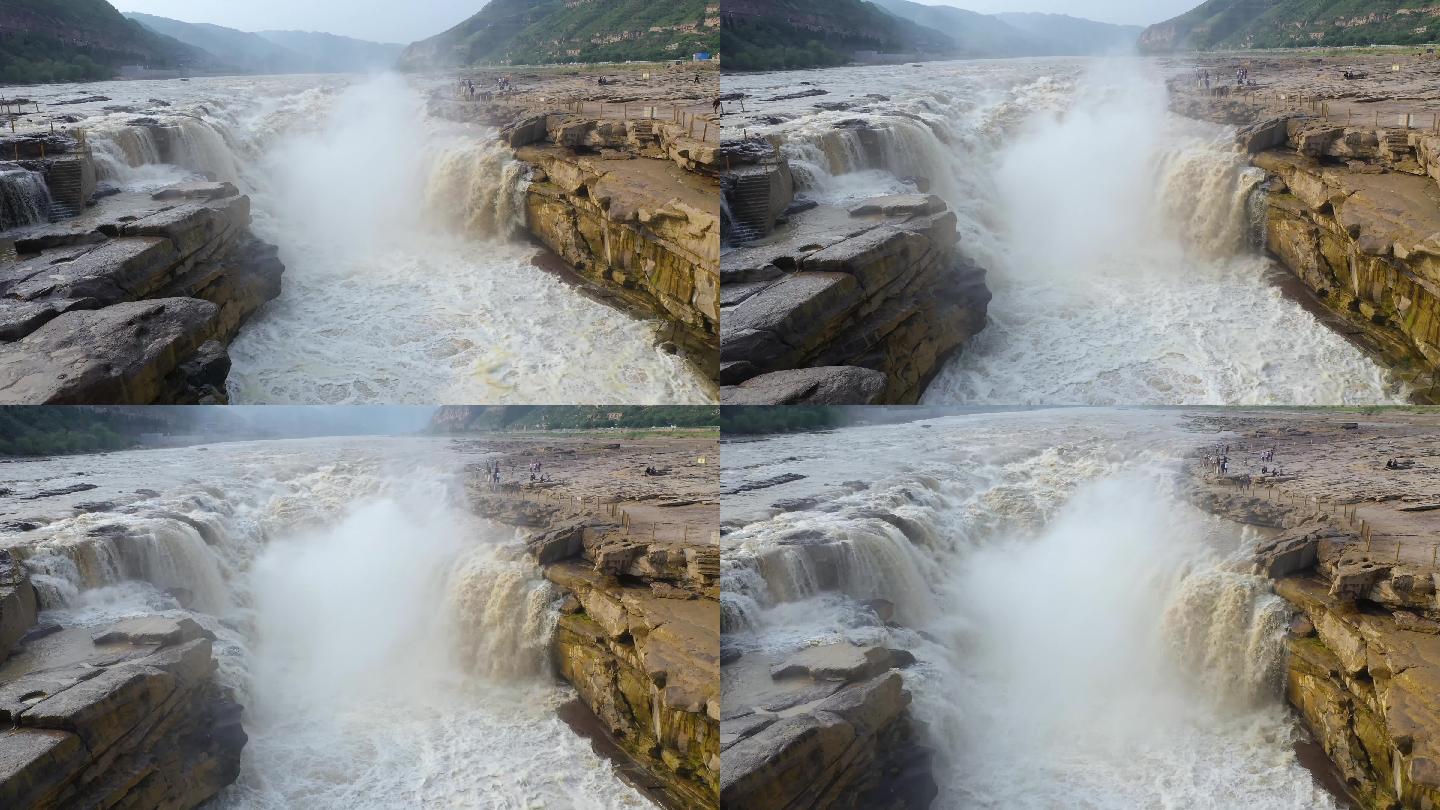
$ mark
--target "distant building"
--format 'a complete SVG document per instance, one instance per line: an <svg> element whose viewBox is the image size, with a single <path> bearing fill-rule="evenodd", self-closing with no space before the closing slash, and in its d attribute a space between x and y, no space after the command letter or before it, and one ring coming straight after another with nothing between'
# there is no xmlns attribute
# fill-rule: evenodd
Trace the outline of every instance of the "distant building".
<svg viewBox="0 0 1440 810"><path fill-rule="evenodd" d="M711 61L711 52L698 52L693 55L693 61Z"/></svg>
<svg viewBox="0 0 1440 810"><path fill-rule="evenodd" d="M608 421L616 422L620 421L623 417L623 413L617 412L612 412L607 414Z"/></svg>

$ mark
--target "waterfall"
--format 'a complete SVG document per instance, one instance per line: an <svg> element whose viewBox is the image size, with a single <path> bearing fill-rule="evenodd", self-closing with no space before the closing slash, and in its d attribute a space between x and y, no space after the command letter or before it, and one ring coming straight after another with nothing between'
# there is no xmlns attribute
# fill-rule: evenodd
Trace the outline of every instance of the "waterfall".
<svg viewBox="0 0 1440 810"><path fill-rule="evenodd" d="M457 143L435 148L424 194L424 206L430 217L454 232L481 238L503 238L524 227L526 190L525 165L515 160L508 146L501 141L478 141L467 139Z"/></svg>
<svg viewBox="0 0 1440 810"><path fill-rule="evenodd" d="M42 173L17 168L0 170L0 231L49 221L52 201Z"/></svg>
<svg viewBox="0 0 1440 810"><path fill-rule="evenodd" d="M476 674L491 678L535 677L548 671L550 666L549 646L558 615L559 589L541 577L539 570L518 546L507 549L482 545L466 556L452 576L447 595L447 613L455 623L457 654L462 667Z"/></svg>
<svg viewBox="0 0 1440 810"><path fill-rule="evenodd" d="M1200 437L1178 434L1172 414L1086 411L980 415L741 443L726 448L727 464L760 478L783 470L807 475L786 496L813 496L813 507L765 513L724 537L725 648L753 658L751 668L779 661L800 647L839 639L907 648L919 661L903 674L933 749L941 806L1038 810L1055 807L1334 807L1295 758L1290 746L1300 732L1282 704L1285 633L1291 610L1248 565L1254 537L1195 509L1179 495L1175 464ZM884 624L865 602L877 598L894 603L896 627ZM862 560L868 555L898 569L888 580L872 578ZM759 490L730 508L743 512L776 497ZM872 486L852 494L833 485L868 473Z"/></svg>
<svg viewBox="0 0 1440 810"><path fill-rule="evenodd" d="M600 807L636 809L651 805L616 777L612 767L554 714L575 693L554 678L549 648L558 613L559 589L544 579L513 531L470 515L450 454L414 438L403 445L358 441L254 442L110 455L87 475L113 503L112 509L75 514L66 506L13 546L40 593L45 620L92 633L137 613L191 617L214 633L219 683L236 690L248 739L238 780L211 803L226 810L278 810L300 806L327 810L430 806ZM33 485L55 475L55 460L16 461L6 476ZM166 494L133 495L137 486L158 487L164 479ZM168 475L155 476L152 466L162 453Z"/></svg>
<svg viewBox="0 0 1440 810"><path fill-rule="evenodd" d="M772 140L788 158L801 193L821 203L845 207L868 197L922 189L941 196L957 215L961 254L985 269L993 296L986 328L941 370L921 399L927 404L1118 403L1368 404L1404 402L1405 385L1271 284L1272 265L1254 242L1256 189L1262 176L1234 146L1232 129L1171 115L1164 85L1144 60L1128 59L956 62L934 67L923 82L896 67L846 68L829 73L827 89L853 106L836 112L781 105L769 121L749 130ZM796 81L792 73L736 78L733 88L761 93ZM762 101L751 112L773 112Z"/></svg>

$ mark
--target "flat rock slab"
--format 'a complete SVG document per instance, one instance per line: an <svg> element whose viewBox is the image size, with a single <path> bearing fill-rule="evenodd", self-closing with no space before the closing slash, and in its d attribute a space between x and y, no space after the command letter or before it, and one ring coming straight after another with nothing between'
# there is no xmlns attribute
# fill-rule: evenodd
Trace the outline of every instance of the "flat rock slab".
<svg viewBox="0 0 1440 810"><path fill-rule="evenodd" d="M906 651L876 646L857 646L844 641L807 648L793 655L772 669L771 676L776 679L807 677L820 681L851 682L872 676L889 669L908 665L914 662L914 656Z"/></svg>
<svg viewBox="0 0 1440 810"><path fill-rule="evenodd" d="M937 195L915 194L898 194L873 198L849 209L851 217L875 216L902 217L933 214L946 210L946 203Z"/></svg>
<svg viewBox="0 0 1440 810"><path fill-rule="evenodd" d="M163 379L212 336L219 307L209 302L184 297L122 303L100 310L71 311L57 317L19 341L0 345L0 404L78 404L97 402L117 404L149 404L161 395Z"/></svg>
<svg viewBox="0 0 1440 810"><path fill-rule="evenodd" d="M99 644L130 643L135 644L154 644L164 646L174 645L201 638L215 637L192 619L161 616L144 616L122 620L94 637L94 643Z"/></svg>
<svg viewBox="0 0 1440 810"><path fill-rule="evenodd" d="M851 366L827 366L779 371L757 376L738 385L722 387L722 403L728 405L794 404L875 404L886 389L887 378L881 371Z"/></svg>
<svg viewBox="0 0 1440 810"><path fill-rule="evenodd" d="M238 196L240 191L230 182L192 182L178 184L152 194L152 199L159 201L178 199L189 199L212 200Z"/></svg>

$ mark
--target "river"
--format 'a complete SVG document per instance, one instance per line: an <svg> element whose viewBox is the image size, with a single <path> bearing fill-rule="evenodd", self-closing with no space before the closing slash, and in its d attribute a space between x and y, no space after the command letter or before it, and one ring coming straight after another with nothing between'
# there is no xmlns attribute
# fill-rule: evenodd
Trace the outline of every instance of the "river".
<svg viewBox="0 0 1440 810"><path fill-rule="evenodd" d="M780 144L796 175L800 195L825 204L844 205L882 194L927 189L943 198L959 216L960 251L987 270L993 297L985 330L939 372L922 398L928 404L1358 404L1405 401L1407 390L1380 366L1282 291L1283 270L1261 253L1254 196L1261 176L1234 147L1230 129L1177 116L1168 112L1164 71L1152 60L1120 58L984 60L725 76L724 90L747 98L727 103L727 137L762 135ZM807 90L825 90L825 96L777 100ZM815 104L845 105L845 109L821 110Z"/></svg>
<svg viewBox="0 0 1440 810"><path fill-rule="evenodd" d="M908 423L726 442L722 449L724 490L793 473L804 478L728 496L723 505L723 645L740 658L721 674L725 682L746 683L746 667L765 667L810 644L842 640L908 649L919 660L902 672L934 759L940 806L1008 809L1173 807L1296 810L1336 806L1299 762L1294 746L1305 734L1283 703L1284 634L1289 611L1245 558L1254 535L1192 507L1179 493L1182 456L1224 438L1176 411L1081 409L972 414ZM895 624L884 624L865 602L878 598L894 603Z"/></svg>
<svg viewBox="0 0 1440 810"><path fill-rule="evenodd" d="M95 631L122 617L144 614L190 616L215 633L220 682L236 690L248 736L239 779L210 805L238 810L428 807L621 809L653 806L614 774L613 768L555 714L575 693L552 674L547 652L560 597L525 553L515 530L479 519L465 507L461 471L486 457L480 450L443 439L367 438L245 442L11 462L0 465L0 525L22 520L39 526L6 540L24 560L43 602L41 621ZM87 485L81 492L36 496Z"/></svg>
<svg viewBox="0 0 1440 810"><path fill-rule="evenodd" d="M146 190L201 176L232 181L251 196L255 234L278 246L286 269L283 293L245 326L231 348L230 399L237 403L347 404L352 403L704 403L712 400L706 383L685 361L657 347L661 324L640 319L597 302L534 263L538 250L511 235L524 221L524 173L490 128L435 119L426 113L426 81L385 74L373 76L226 77L0 88L0 95L33 99L44 105L44 116L65 114L79 118L96 156L100 182L128 190ZM6 175L3 182L18 186L31 178ZM148 122L166 129L163 145ZM77 104L60 103L93 96L105 99Z"/></svg>

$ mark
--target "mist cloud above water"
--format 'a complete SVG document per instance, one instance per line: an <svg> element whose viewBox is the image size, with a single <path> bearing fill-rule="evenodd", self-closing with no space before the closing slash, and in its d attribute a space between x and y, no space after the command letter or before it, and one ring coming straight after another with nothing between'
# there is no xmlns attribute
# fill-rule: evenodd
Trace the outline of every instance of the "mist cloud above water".
<svg viewBox="0 0 1440 810"><path fill-rule="evenodd" d="M275 30L317 31L380 42L408 43L438 34L475 14L486 4L486 0L427 0L417 3L396 3L389 0L308 0L299 3L287 0L119 0L114 5L123 12L135 11L190 22L214 24L246 31Z"/></svg>

